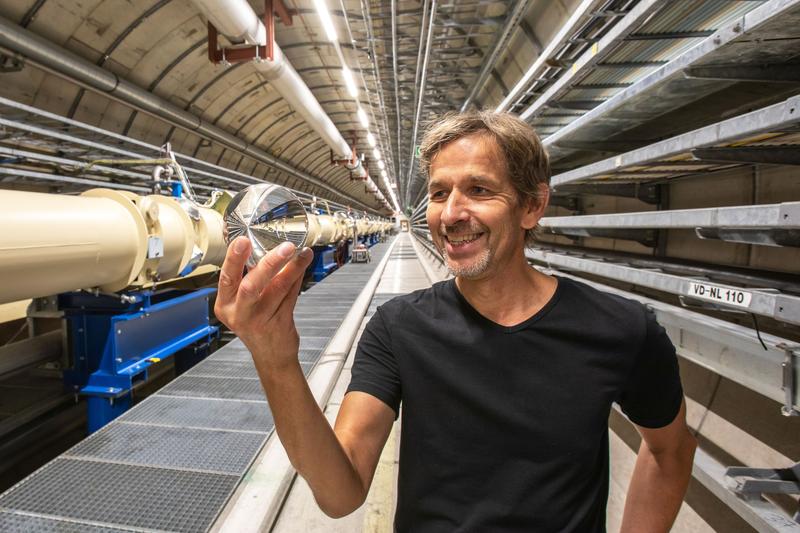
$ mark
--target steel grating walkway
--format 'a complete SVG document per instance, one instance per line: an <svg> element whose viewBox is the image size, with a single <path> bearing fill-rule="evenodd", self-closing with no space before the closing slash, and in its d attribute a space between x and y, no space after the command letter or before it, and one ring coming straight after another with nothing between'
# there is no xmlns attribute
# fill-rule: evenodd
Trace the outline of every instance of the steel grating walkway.
<svg viewBox="0 0 800 533"><path fill-rule="evenodd" d="M273 431L273 420L248 350L237 338L115 420L0 495L0 531L10 533L36 531L67 533L72 532L166 531L175 532L197 532L208 531ZM300 335L300 362L307 377L391 245L383 242L371 248L372 262L365 264L347 264L300 296L294 318Z"/></svg>

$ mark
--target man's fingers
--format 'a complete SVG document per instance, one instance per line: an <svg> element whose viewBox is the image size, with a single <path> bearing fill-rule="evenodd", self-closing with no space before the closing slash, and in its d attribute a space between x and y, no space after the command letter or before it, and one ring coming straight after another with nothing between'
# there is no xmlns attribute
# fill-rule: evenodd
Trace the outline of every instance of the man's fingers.
<svg viewBox="0 0 800 533"><path fill-rule="evenodd" d="M234 301L241 282L244 266L249 255L251 246L249 240L245 237L237 237L228 248L225 259L220 272L217 301L220 306L223 306Z"/></svg>
<svg viewBox="0 0 800 533"><path fill-rule="evenodd" d="M277 315L287 314L291 317L300 293L303 277L299 275L295 282L290 288L288 293L278 307L275 313Z"/></svg>
<svg viewBox="0 0 800 533"><path fill-rule="evenodd" d="M255 268L250 271L239 287L238 300L246 305L255 305L259 300L263 292L293 255L295 250L295 245L289 242L284 242L277 247L266 254Z"/></svg>
<svg viewBox="0 0 800 533"><path fill-rule="evenodd" d="M272 316L281 308L288 303L291 312L295 304L304 275L306 269L313 258L313 252L310 248L305 248L299 253L275 276L267 290L271 297L267 299L263 299L259 312L263 313L267 316Z"/></svg>

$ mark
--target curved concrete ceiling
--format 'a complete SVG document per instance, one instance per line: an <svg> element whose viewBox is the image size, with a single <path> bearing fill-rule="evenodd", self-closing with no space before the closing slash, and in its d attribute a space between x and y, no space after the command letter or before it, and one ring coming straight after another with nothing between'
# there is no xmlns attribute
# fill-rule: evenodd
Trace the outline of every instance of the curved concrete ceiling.
<svg viewBox="0 0 800 533"><path fill-rule="evenodd" d="M347 204L358 203L379 210L380 204L361 181L351 180L348 170L331 164L329 149L252 64L214 65L208 59L206 21L190 0L0 0L0 15L39 36L152 93L329 185L337 194L196 134L27 63L20 71L1 73L0 95L58 114L156 145L169 140L178 152ZM392 181L400 182L401 190L413 156L413 125L418 84L423 5L419 1L397 1L397 93L393 75L391 9L390 1L328 0L344 57L360 89L359 98L366 111ZM475 0L438 4L420 124L442 112L459 109L475 83L483 60L489 55L513 2ZM335 46L328 42L312 3L287 0L287 7L296 11L290 27L276 19L276 41L346 139L356 138L359 153L372 154L356 115L357 104L345 87ZM523 37L531 34L530 23L522 21L527 27L514 42L515 53L501 53L494 73L477 92L476 104L493 105L504 95L504 86L515 83L517 55L524 61L536 53L537 39ZM530 13L548 12L551 20L564 17L571 2L539 2L530 1ZM388 200L389 192L375 169L371 174ZM257 14L263 12L263 4L250 2Z"/></svg>

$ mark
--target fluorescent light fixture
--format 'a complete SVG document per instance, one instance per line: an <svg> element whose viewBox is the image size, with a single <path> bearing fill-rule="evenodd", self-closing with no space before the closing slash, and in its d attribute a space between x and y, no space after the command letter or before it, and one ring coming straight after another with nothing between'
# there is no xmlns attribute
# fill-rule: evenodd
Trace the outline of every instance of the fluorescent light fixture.
<svg viewBox="0 0 800 533"><path fill-rule="evenodd" d="M373 148L373 157L377 162L377 160L381 160L381 156L380 153L376 147L374 150Z"/></svg>
<svg viewBox="0 0 800 533"><path fill-rule="evenodd" d="M314 4L321 20L322 25L326 33L328 40L332 42L338 42L338 38L334 24L325 2L325 0L314 0Z"/></svg>
<svg viewBox="0 0 800 533"><path fill-rule="evenodd" d="M375 147L376 145L376 140L374 136L371 132L368 132L367 137L368 145L369 143L370 147Z"/></svg>
<svg viewBox="0 0 800 533"><path fill-rule="evenodd" d="M342 66L342 71L346 87L351 97L355 98L358 96L358 92L352 73L348 67Z"/></svg>
<svg viewBox="0 0 800 533"><path fill-rule="evenodd" d="M369 124L368 118L364 110L359 106L357 111L357 115L359 119L361 124L364 128L368 128Z"/></svg>
<svg viewBox="0 0 800 533"><path fill-rule="evenodd" d="M385 168L385 163L381 160L379 160L378 163L379 168L382 170L386 169Z"/></svg>

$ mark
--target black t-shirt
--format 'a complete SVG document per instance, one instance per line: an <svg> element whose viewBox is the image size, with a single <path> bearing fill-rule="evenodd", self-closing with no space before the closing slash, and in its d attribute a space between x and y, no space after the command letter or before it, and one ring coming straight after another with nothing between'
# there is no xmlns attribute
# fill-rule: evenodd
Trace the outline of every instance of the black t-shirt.
<svg viewBox="0 0 800 533"><path fill-rule="evenodd" d="M367 326L358 345L349 390L369 393L397 411L403 403L398 497L394 528L401 532L503 531L590 532L605 531L605 514L609 477L608 414L615 400L634 423L647 427L663 427L674 420L683 398L675 351L663 329L643 304L602 292L567 278L559 278L555 295L540 311L519 325L507 328L485 318L472 308L451 280L394 299L379 307Z"/></svg>

